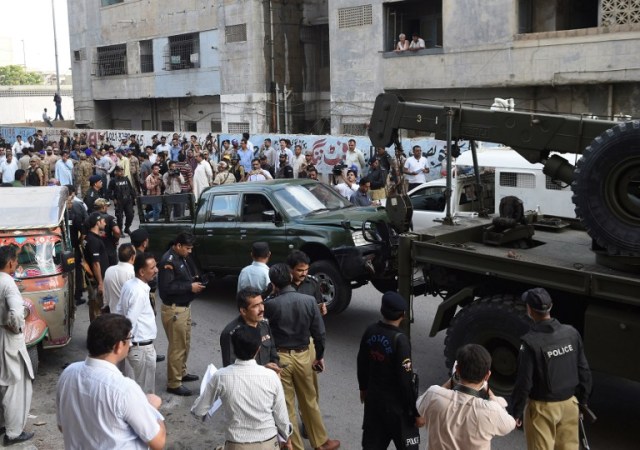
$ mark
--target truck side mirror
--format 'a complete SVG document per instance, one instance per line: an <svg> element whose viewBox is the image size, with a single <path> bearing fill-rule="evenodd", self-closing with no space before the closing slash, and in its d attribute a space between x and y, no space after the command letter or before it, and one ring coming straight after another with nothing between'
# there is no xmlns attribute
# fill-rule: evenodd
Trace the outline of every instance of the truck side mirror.
<svg viewBox="0 0 640 450"><path fill-rule="evenodd" d="M267 210L262 212L262 215L263 221L276 223L282 220L280 216L276 211L272 210Z"/></svg>
<svg viewBox="0 0 640 450"><path fill-rule="evenodd" d="M75 256L73 251L64 251L62 254L62 268L64 273L70 272L74 270L75 268Z"/></svg>

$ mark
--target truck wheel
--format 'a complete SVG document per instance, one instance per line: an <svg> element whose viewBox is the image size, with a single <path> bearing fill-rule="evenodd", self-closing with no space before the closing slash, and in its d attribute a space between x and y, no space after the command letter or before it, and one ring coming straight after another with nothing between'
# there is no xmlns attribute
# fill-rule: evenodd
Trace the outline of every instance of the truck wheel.
<svg viewBox="0 0 640 450"><path fill-rule="evenodd" d="M34 345L28 348L28 354L30 358L33 370L34 376L37 376L38 368L39 364L38 349L39 345Z"/></svg>
<svg viewBox="0 0 640 450"><path fill-rule="evenodd" d="M528 331L532 323L526 313L525 304L516 300L514 296L508 295L498 295L479 299L466 306L456 314L447 331L445 342L445 355L447 367L451 368L455 360L457 350L464 345L471 343L483 345L491 354L492 360L490 384L493 391L499 395L507 395L512 391L515 381L517 370L517 361L520 344L520 337Z"/></svg>
<svg viewBox="0 0 640 450"><path fill-rule="evenodd" d="M325 260L314 261L310 266L309 273L317 278L321 285L322 292L325 299L328 313L336 314L345 310L348 306L351 300L352 290L350 286L343 278L340 274L339 270L333 262Z"/></svg>
<svg viewBox="0 0 640 450"><path fill-rule="evenodd" d="M640 256L640 241L638 237L640 222L640 120L617 125L598 136L584 152L574 173L574 180L572 184L573 198L576 213L592 238L611 255Z"/></svg>

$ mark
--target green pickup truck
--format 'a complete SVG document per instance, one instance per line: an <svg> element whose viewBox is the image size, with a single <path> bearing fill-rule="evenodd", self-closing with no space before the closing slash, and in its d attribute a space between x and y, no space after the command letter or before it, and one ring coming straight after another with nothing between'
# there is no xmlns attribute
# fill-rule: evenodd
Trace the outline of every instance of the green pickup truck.
<svg viewBox="0 0 640 450"><path fill-rule="evenodd" d="M326 184L311 180L298 179L239 183L212 187L204 191L192 211L191 218L170 220L169 215L173 202L184 202L180 195L162 196L163 214L158 222L148 222L141 213L141 228L147 230L151 236L150 249L157 256L161 255L180 231L191 231L197 239L193 254L202 271L220 276L238 274L243 267L251 263L250 252L252 242L267 241L272 253L271 262L283 262L292 249L301 249L311 258L310 272L320 280L329 313L340 313L350 304L352 290L371 281L377 289L383 291L396 285L396 256L398 235L389 222L385 209L381 207L354 207ZM160 198L141 197L139 207L150 201L159 201Z"/></svg>

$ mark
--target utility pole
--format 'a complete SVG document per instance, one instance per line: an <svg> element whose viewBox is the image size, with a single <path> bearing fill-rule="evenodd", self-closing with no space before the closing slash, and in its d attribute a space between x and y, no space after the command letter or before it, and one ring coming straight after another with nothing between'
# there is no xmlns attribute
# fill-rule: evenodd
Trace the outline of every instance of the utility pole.
<svg viewBox="0 0 640 450"><path fill-rule="evenodd" d="M56 23L55 12L54 1L56 0L51 0L52 10L53 29L54 37L55 60L56 66L56 76L57 88L57 92L60 96L60 78L59 74L58 51L57 42L56 27Z"/></svg>

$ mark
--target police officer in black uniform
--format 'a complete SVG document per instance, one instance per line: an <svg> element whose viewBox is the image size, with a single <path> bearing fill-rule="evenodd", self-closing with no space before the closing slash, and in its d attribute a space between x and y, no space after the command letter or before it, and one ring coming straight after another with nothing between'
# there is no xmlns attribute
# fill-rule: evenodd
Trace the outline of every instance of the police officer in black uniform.
<svg viewBox="0 0 640 450"><path fill-rule="evenodd" d="M297 292L314 297L319 306L320 311L322 315L326 315L327 311L326 304L322 292L321 285L318 279L308 273L310 265L310 258L303 252L299 250L293 250L288 256L286 262L290 269L292 277L292 286Z"/></svg>
<svg viewBox="0 0 640 450"><path fill-rule="evenodd" d="M411 357L411 346L408 336L398 327L403 320L407 304L403 297L396 292L390 291L383 294L381 310L383 319L367 328L362 338L357 358L357 374L361 400L364 404L364 412L362 446L364 450L385 450L392 440L397 449L419 449L419 427L424 426L424 419L420 417L416 407L417 396L412 383L413 371Z"/></svg>
<svg viewBox="0 0 640 450"><path fill-rule="evenodd" d="M91 212L94 210L94 204L97 199L101 197L102 187L102 178L98 175L92 175L89 179L90 187L88 191L85 195L83 200L86 206L88 211Z"/></svg>
<svg viewBox="0 0 640 450"><path fill-rule="evenodd" d="M550 317L552 300L548 292L542 288L535 288L527 291L522 295L522 300L526 303L528 315L536 322L530 331L522 337L517 378L512 397L513 404L511 413L520 427L524 423L528 449L579 449L579 404L586 406L592 385L591 373L584 352L581 338L577 330Z"/></svg>
<svg viewBox="0 0 640 450"><path fill-rule="evenodd" d="M130 234L131 232L130 227L132 223L134 215L134 205L136 194L134 189L128 177L123 176L123 168L117 165L114 170L114 177L110 180L108 188L108 197L114 201L115 205L115 212L118 226L122 231L123 221L123 214L126 218L124 232Z"/></svg>
<svg viewBox="0 0 640 450"><path fill-rule="evenodd" d="M186 365L189 352L191 328L191 317L190 304L198 293L202 292L206 287L200 280L196 266L190 256L196 239L189 233L183 232L178 235L170 248L162 257L158 265L158 294L163 303L161 307L161 318L168 341L167 365L168 381L167 392L177 395L184 396L192 396L192 391L184 386L182 382L195 381L200 378L196 375L188 374Z"/></svg>
<svg viewBox="0 0 640 450"><path fill-rule="evenodd" d="M108 213L108 208L111 204L107 199L99 198L93 202L94 211L100 212L104 215L106 222L103 238L110 266L116 265L118 262L117 250L121 234L121 230L118 226L115 218Z"/></svg>

